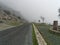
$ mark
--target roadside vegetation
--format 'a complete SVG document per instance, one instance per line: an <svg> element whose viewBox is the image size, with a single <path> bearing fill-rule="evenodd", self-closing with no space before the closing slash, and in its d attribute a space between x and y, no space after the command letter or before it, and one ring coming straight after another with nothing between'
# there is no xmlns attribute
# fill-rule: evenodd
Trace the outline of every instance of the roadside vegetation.
<svg viewBox="0 0 60 45"><path fill-rule="evenodd" d="M17 26L23 24L17 21L8 21L7 24L13 26Z"/></svg>
<svg viewBox="0 0 60 45"><path fill-rule="evenodd" d="M37 25L36 23L36 25L39 30L39 31L47 43L47 45L60 45L60 34L58 34L54 32L52 32L49 30L51 26L49 25L45 25L41 24Z"/></svg>
<svg viewBox="0 0 60 45"><path fill-rule="evenodd" d="M38 45L38 44L35 33L33 26L32 25L33 31L32 29L32 33L33 45Z"/></svg>

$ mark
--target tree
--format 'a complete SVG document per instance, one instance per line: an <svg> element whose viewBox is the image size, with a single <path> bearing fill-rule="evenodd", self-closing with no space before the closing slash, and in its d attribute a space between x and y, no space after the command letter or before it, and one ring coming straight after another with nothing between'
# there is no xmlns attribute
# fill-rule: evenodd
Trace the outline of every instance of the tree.
<svg viewBox="0 0 60 45"><path fill-rule="evenodd" d="M60 7L58 10L59 14L60 12Z"/></svg>
<svg viewBox="0 0 60 45"><path fill-rule="evenodd" d="M60 7L58 10L59 14L58 16L60 19Z"/></svg>
<svg viewBox="0 0 60 45"><path fill-rule="evenodd" d="M18 19L20 19L22 18L18 16Z"/></svg>
<svg viewBox="0 0 60 45"><path fill-rule="evenodd" d="M10 11L6 10L3 11L8 15L12 14L11 13Z"/></svg>
<svg viewBox="0 0 60 45"><path fill-rule="evenodd" d="M40 20L37 21L40 22Z"/></svg>
<svg viewBox="0 0 60 45"><path fill-rule="evenodd" d="M40 17L43 23L44 23L45 17L42 16Z"/></svg>

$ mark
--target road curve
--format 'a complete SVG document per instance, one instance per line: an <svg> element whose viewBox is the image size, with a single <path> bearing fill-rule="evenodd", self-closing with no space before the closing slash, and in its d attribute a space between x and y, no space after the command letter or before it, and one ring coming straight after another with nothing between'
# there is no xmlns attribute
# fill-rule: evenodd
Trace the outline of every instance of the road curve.
<svg viewBox="0 0 60 45"><path fill-rule="evenodd" d="M24 24L24 25L16 27L9 29L3 30L5 31L0 31L0 45L33 45L32 40L32 25L30 24Z"/></svg>

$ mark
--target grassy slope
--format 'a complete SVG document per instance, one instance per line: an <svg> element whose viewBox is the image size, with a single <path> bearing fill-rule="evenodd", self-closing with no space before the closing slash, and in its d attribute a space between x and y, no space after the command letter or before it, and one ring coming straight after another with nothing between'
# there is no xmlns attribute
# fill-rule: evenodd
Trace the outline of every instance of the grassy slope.
<svg viewBox="0 0 60 45"><path fill-rule="evenodd" d="M47 25L40 25L38 26L37 26L39 30L39 31L42 35L48 44L49 45L60 45L60 35L53 33L49 31L49 26Z"/></svg>
<svg viewBox="0 0 60 45"><path fill-rule="evenodd" d="M17 26L21 24L23 24L17 21L11 21L13 20L9 21L10 20L6 21L6 24L13 26Z"/></svg>

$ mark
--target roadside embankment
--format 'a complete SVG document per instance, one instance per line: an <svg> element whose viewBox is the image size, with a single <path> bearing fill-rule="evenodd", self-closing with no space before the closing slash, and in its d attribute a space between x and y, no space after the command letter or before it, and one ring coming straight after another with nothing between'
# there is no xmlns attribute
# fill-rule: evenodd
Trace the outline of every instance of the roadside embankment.
<svg viewBox="0 0 60 45"><path fill-rule="evenodd" d="M34 24L33 25L35 33L37 39L38 45L47 45L47 44L42 36Z"/></svg>

